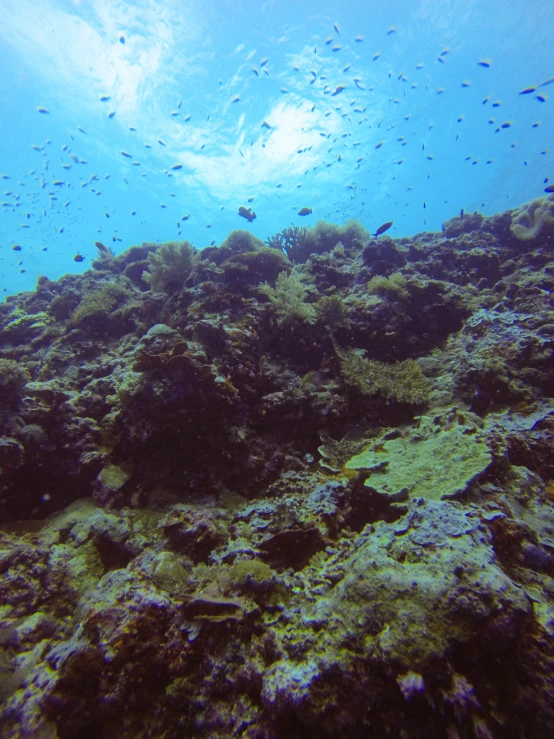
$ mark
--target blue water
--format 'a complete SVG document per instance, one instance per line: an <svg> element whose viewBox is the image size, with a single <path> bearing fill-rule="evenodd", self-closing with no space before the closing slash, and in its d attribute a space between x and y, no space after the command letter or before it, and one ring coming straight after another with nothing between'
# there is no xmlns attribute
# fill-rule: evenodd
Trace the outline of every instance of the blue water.
<svg viewBox="0 0 554 739"><path fill-rule="evenodd" d="M34 288L40 274L53 278L87 269L96 255L95 240L113 247L116 253L143 241L187 239L199 248L222 241L232 229L247 228L263 239L293 223L311 225L321 218L341 223L354 216L373 231L385 221L394 221L389 233L393 238L435 229L462 209L493 214L542 194L547 177L554 181L553 83L521 96L518 92L553 78L554 2L543 0L421 0L378 2L359 1L211 0L127 3L104 0L0 0L0 168L1 178L0 289L3 295ZM252 207L258 217L250 224L237 214L239 205ZM314 210L307 218L296 215L303 206Z"/></svg>

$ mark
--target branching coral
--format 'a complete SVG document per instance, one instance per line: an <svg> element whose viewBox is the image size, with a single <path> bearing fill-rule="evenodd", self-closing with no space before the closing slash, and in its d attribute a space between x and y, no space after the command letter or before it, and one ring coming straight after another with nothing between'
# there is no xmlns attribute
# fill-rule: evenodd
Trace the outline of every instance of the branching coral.
<svg viewBox="0 0 554 739"><path fill-rule="evenodd" d="M267 242L268 246L273 248L282 250L293 261L302 261L296 257L302 253L302 249L307 230L305 227L293 226L285 228L280 232L272 236L268 237Z"/></svg>
<svg viewBox="0 0 554 739"><path fill-rule="evenodd" d="M347 309L342 299L335 295L330 296L325 296L318 301L316 305L317 318L319 322L331 328L341 326L345 326L347 322Z"/></svg>
<svg viewBox="0 0 554 739"><path fill-rule="evenodd" d="M148 283L153 290L161 292L172 292L182 284L188 276L193 266L196 249L187 241L180 242L172 241L161 245L157 250L148 254L149 269L144 271L142 275L144 281Z"/></svg>
<svg viewBox="0 0 554 739"><path fill-rule="evenodd" d="M267 283L260 284L260 289L269 299L274 307L279 325L296 318L310 324L316 321L316 311L313 306L305 301L307 294L307 289L302 282L298 273L293 271L288 275L282 272L277 276L275 288Z"/></svg>

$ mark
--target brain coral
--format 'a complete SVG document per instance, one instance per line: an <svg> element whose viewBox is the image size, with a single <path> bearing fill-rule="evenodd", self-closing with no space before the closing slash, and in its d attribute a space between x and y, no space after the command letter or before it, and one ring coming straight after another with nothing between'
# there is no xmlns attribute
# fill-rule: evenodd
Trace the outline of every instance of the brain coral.
<svg viewBox="0 0 554 739"><path fill-rule="evenodd" d="M510 228L515 237L521 240L530 240L536 238L542 232L545 225L554 226L554 192L544 197L536 199L525 204L513 212Z"/></svg>

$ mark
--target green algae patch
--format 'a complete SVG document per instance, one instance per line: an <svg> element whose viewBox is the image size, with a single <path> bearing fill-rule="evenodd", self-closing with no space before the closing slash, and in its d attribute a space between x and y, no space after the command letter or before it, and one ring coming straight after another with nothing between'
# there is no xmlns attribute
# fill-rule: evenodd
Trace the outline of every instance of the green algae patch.
<svg viewBox="0 0 554 739"><path fill-rule="evenodd" d="M416 497L438 500L452 497L466 490L469 484L490 465L492 457L486 443L480 435L476 424L472 423L473 415L455 412L455 416L437 417L422 416L418 427L405 435L384 441L382 436L366 449L350 458L344 468L351 470L369 471L370 475L363 484L397 503Z"/></svg>

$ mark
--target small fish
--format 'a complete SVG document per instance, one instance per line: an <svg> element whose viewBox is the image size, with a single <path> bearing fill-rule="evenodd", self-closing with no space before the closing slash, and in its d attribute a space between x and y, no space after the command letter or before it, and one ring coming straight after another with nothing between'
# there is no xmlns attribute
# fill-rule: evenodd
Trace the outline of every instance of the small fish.
<svg viewBox="0 0 554 739"><path fill-rule="evenodd" d="M554 84L554 77L551 77L544 81L545 82L540 83L539 87L542 87L547 86L551 84Z"/></svg>
<svg viewBox="0 0 554 739"><path fill-rule="evenodd" d="M299 217L300 216L306 216L312 214L312 208L304 207L298 212Z"/></svg>
<svg viewBox="0 0 554 739"><path fill-rule="evenodd" d="M331 50L333 51L331 52L336 52L340 50L343 47L339 44L337 44L333 46Z"/></svg>
<svg viewBox="0 0 554 739"><path fill-rule="evenodd" d="M111 119L115 116L116 112L114 111L110 111L108 114L108 118Z"/></svg>
<svg viewBox="0 0 554 739"><path fill-rule="evenodd" d="M357 35L355 38L355 42L359 43L364 41L364 36L362 35Z"/></svg>
<svg viewBox="0 0 554 739"><path fill-rule="evenodd" d="M268 122L264 120L261 125L263 127L267 129L271 129L272 127Z"/></svg>
<svg viewBox="0 0 554 739"><path fill-rule="evenodd" d="M74 261L76 262L80 262L84 261L84 256L83 256L79 253L77 253L73 258Z"/></svg>
<svg viewBox="0 0 554 739"><path fill-rule="evenodd" d="M264 67L266 65L268 61L268 57L264 57L260 62L260 67Z"/></svg>
<svg viewBox="0 0 554 739"><path fill-rule="evenodd" d="M82 127L78 126L77 125L77 129L82 133L86 135L88 135L84 129Z"/></svg>
<svg viewBox="0 0 554 739"><path fill-rule="evenodd" d="M332 43L334 37L330 36L325 40L325 44L328 45Z"/></svg>
<svg viewBox="0 0 554 739"><path fill-rule="evenodd" d="M513 125L513 121L507 121L503 123L502 123L500 127L503 128L508 128L512 126Z"/></svg>
<svg viewBox="0 0 554 739"><path fill-rule="evenodd" d="M393 222L387 222L383 224L377 229L377 230L374 235L376 237L388 230L393 224Z"/></svg>
<svg viewBox="0 0 554 739"><path fill-rule="evenodd" d="M110 100L111 98L111 97L107 95L104 95L100 97L100 101L102 102L106 102Z"/></svg>
<svg viewBox="0 0 554 739"><path fill-rule="evenodd" d="M346 89L346 85L338 85L335 90L332 94L332 96L335 96L339 94L345 90Z"/></svg>
<svg viewBox="0 0 554 739"><path fill-rule="evenodd" d="M548 97L546 94L547 93L540 93L536 95L535 94L535 99L539 100L540 102L544 102L546 101Z"/></svg>
<svg viewBox="0 0 554 739"><path fill-rule="evenodd" d="M129 129L130 131L135 132L137 129L134 127L130 126Z"/></svg>
<svg viewBox="0 0 554 739"><path fill-rule="evenodd" d="M162 141L164 140L159 139L157 140L159 144L165 147L167 145Z"/></svg>
<svg viewBox="0 0 554 739"><path fill-rule="evenodd" d="M375 149L378 149L382 147L383 143L383 141L381 141L376 144Z"/></svg>
<svg viewBox="0 0 554 739"><path fill-rule="evenodd" d="M136 211L131 211L130 215L133 216L135 216L136 215Z"/></svg>
<svg viewBox="0 0 554 739"><path fill-rule="evenodd" d="M536 91L537 87L537 85L533 85L525 88L518 93L518 95L523 95L530 94Z"/></svg>
<svg viewBox="0 0 554 739"><path fill-rule="evenodd" d="M179 163L172 165L172 170L178 170L182 169L183 165Z"/></svg>
<svg viewBox="0 0 554 739"><path fill-rule="evenodd" d="M549 193L553 193L554 191L554 184L550 184L552 185L548 185L544 190L544 192Z"/></svg>
<svg viewBox="0 0 554 739"><path fill-rule="evenodd" d="M471 81L467 80L463 80L461 84L462 87L467 88L471 86Z"/></svg>
<svg viewBox="0 0 554 739"><path fill-rule="evenodd" d="M243 217L250 222L252 222L256 217L256 213L248 209L243 206L240 206L238 210L238 214Z"/></svg>
<svg viewBox="0 0 554 739"><path fill-rule="evenodd" d="M60 180L55 180L53 183L54 186L63 186L65 184L64 181Z"/></svg>
<svg viewBox="0 0 554 739"><path fill-rule="evenodd" d="M338 33L336 34L340 34L340 28L338 23L336 21L333 25L334 30Z"/></svg>
<svg viewBox="0 0 554 739"><path fill-rule="evenodd" d="M396 32L396 30L397 30L395 26L391 26L387 32L387 35L390 35Z"/></svg>
<svg viewBox="0 0 554 739"><path fill-rule="evenodd" d="M42 114L49 114L49 110L41 106L37 106L37 111Z"/></svg>
<svg viewBox="0 0 554 739"><path fill-rule="evenodd" d="M477 63L478 65L483 67L488 68L492 65L492 61L490 59L486 58L481 58L483 59L479 59Z"/></svg>
<svg viewBox="0 0 554 739"><path fill-rule="evenodd" d="M259 75L258 69L255 67L253 67L251 71L258 77Z"/></svg>
<svg viewBox="0 0 554 739"><path fill-rule="evenodd" d="M187 122L191 119L191 114L187 114L184 118L184 121Z"/></svg>
<svg viewBox="0 0 554 739"><path fill-rule="evenodd" d="M380 57L381 53L380 51L374 54L372 58L373 60L374 61L375 61Z"/></svg>
<svg viewBox="0 0 554 739"><path fill-rule="evenodd" d="M122 155L127 158L132 158L132 155L124 150L121 150L121 155Z"/></svg>
<svg viewBox="0 0 554 739"><path fill-rule="evenodd" d="M190 215L188 214L186 215L185 215L180 219L183 221L185 221L189 219L190 217Z"/></svg>
<svg viewBox="0 0 554 739"><path fill-rule="evenodd" d="M12 250L17 251L21 251L22 249L21 245L17 244L12 246Z"/></svg>
<svg viewBox="0 0 554 739"><path fill-rule="evenodd" d="M125 43L125 38L123 34L120 34L119 37L119 42L124 45Z"/></svg>
<svg viewBox="0 0 554 739"><path fill-rule="evenodd" d="M253 202L254 198L255 197L249 197L248 200L249 203Z"/></svg>

